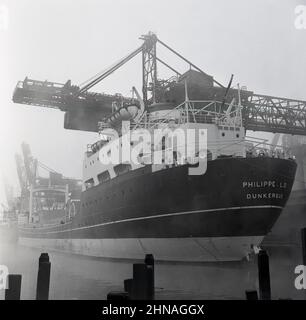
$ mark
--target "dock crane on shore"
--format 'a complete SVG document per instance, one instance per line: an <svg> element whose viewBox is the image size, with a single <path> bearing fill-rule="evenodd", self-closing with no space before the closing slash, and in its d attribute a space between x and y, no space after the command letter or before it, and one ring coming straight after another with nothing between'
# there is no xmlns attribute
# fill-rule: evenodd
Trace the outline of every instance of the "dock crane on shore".
<svg viewBox="0 0 306 320"><path fill-rule="evenodd" d="M70 79L64 84L53 82L32 80L28 78L18 83L13 95L13 102L22 104L59 109L65 112L64 128L85 131L98 132L98 122L112 114L114 102L122 106L136 103L133 98L88 91L94 86L110 75L140 53L142 57L142 99L147 109L152 102L173 101L180 103L183 98L182 91L184 91L183 82L187 80L195 83L195 89L188 94L203 98L214 99L230 103L233 97L237 97L237 90L223 85L162 41L154 33L149 33L141 37L143 44L114 65L90 79L85 85L81 86L72 85ZM306 135L306 101L257 94L251 91L241 90L242 117L246 130L260 131L299 135ZM189 66L190 70L182 74L159 57L156 50L157 44L162 46L180 58ZM158 62L168 68L176 75L176 79L161 80L157 78L157 66Z"/></svg>
<svg viewBox="0 0 306 320"><path fill-rule="evenodd" d="M53 202L57 203L54 199L60 200L65 199L65 205L68 201L69 193L76 198L81 191L81 187L80 180L72 178L65 177L60 173L54 170L42 163L32 156L31 150L29 145L24 141L21 145L22 154L16 153L15 158L17 173L21 190L16 209L21 213L29 214L31 217L34 208L41 208L44 202L45 206L49 205L50 208L53 208ZM48 177L41 175L40 169L41 169L48 173Z"/></svg>

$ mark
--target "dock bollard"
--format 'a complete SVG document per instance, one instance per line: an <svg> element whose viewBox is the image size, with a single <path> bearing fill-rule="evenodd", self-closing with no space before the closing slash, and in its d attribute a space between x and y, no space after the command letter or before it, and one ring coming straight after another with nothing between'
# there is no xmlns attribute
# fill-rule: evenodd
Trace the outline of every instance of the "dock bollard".
<svg viewBox="0 0 306 320"><path fill-rule="evenodd" d="M261 300L271 300L271 291L270 280L269 261L269 257L266 251L264 250L260 250L258 256L258 269L259 289L259 296Z"/></svg>
<svg viewBox="0 0 306 320"><path fill-rule="evenodd" d="M110 301L124 301L129 300L129 296L127 292L121 292L117 291L119 292L111 292L107 294L107 300Z"/></svg>
<svg viewBox="0 0 306 320"><path fill-rule="evenodd" d="M124 291L128 293L129 297L133 296L132 295L132 289L133 283L133 279L125 279L124 282Z"/></svg>
<svg viewBox="0 0 306 320"><path fill-rule="evenodd" d="M149 271L147 265L143 263L139 263L137 264L133 264L133 276L132 293L132 297L131 295L132 300L148 300L149 298L150 287L149 284Z"/></svg>
<svg viewBox="0 0 306 320"><path fill-rule="evenodd" d="M256 290L248 290L246 291L245 292L246 296L246 300L258 300L258 295Z"/></svg>
<svg viewBox="0 0 306 320"><path fill-rule="evenodd" d="M51 263L50 262L48 253L42 253L39 259L39 266L37 280L36 300L48 300L49 296L50 276Z"/></svg>
<svg viewBox="0 0 306 320"><path fill-rule="evenodd" d="M21 290L22 275L16 274L9 274L7 277L8 289L5 289L5 300L20 300Z"/></svg>
<svg viewBox="0 0 306 320"><path fill-rule="evenodd" d="M147 266L148 270L148 278L149 283L148 294L148 300L154 300L155 292L155 281L154 262L154 256L151 254L146 254L145 259L144 261Z"/></svg>
<svg viewBox="0 0 306 320"><path fill-rule="evenodd" d="M306 266L306 228L304 228L301 230L302 246L302 257L303 265Z"/></svg>

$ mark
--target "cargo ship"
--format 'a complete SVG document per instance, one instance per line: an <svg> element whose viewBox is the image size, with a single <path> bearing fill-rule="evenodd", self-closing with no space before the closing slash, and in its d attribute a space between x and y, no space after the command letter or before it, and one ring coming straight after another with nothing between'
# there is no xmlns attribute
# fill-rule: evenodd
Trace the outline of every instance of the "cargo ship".
<svg viewBox="0 0 306 320"><path fill-rule="evenodd" d="M260 118L253 122L242 113L254 106L249 100L253 93L242 88L233 89L230 82L227 88L215 85L216 81L198 68L190 70L166 81L157 79L155 49L157 37L149 33L145 38L144 45L81 89L68 82L64 85L26 79L17 85L13 98L16 103L57 107L65 112L65 128L99 132L98 142L88 146L84 157L81 199L77 208L68 201L64 220L39 224L30 213L28 221L19 227L19 242L24 245L98 257L126 259L143 259L144 254L151 253L158 261L240 261L258 248L279 217L290 195L297 167L296 162L289 150L269 145L266 140L248 137L245 130L256 126L263 128ZM87 92L90 88L140 52L143 52L143 98L133 86L134 97L128 98ZM132 140L133 136L142 136L141 142ZM161 139L155 139L156 132L163 132ZM99 119L98 130L94 129Z"/></svg>
<svg viewBox="0 0 306 320"><path fill-rule="evenodd" d="M80 210L71 215L61 224L46 225L30 224L20 227L20 242L25 245L49 248L81 254L102 257L140 259L147 253L151 253L159 260L188 261L227 261L240 260L261 244L262 240L274 225L286 203L291 191L297 165L291 155L277 150L272 154L263 141L246 138L241 116L241 106L214 101L186 100L178 106L168 103L152 104L146 113L135 105L120 108L103 124L122 120L127 113L132 120L140 114L141 119L131 130L131 134L137 130L147 129L152 135L155 129L181 129L184 133L188 129L207 130L207 147L202 150L200 145L195 146L195 157L190 161L176 149L172 149L175 161L168 163L166 151L160 165L150 161L156 152L165 151L164 143L160 143L152 153L150 159L143 153L138 154L140 161L136 163L123 161L117 164L104 164L102 160L113 151L113 145L117 140L121 146L125 135L114 137L109 132L109 127L103 125L100 132L101 139L91 146L85 154L83 170L83 181ZM207 161L206 173L197 175L189 175L189 169L200 165L201 161ZM201 151L207 152L202 160Z"/></svg>

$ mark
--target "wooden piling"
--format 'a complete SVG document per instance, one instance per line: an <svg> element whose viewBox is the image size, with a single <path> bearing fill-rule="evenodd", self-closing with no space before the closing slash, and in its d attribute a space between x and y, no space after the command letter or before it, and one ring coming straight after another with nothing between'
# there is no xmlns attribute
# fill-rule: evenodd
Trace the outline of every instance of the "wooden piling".
<svg viewBox="0 0 306 320"><path fill-rule="evenodd" d="M9 288L5 289L5 300L20 300L21 290L22 275L18 274L9 274L7 279L8 287Z"/></svg>
<svg viewBox="0 0 306 320"><path fill-rule="evenodd" d="M148 291L148 300L154 300L155 296L155 280L154 261L154 256L151 254L146 254L145 259L144 261L147 266L148 270L148 280L149 284Z"/></svg>
<svg viewBox="0 0 306 320"><path fill-rule="evenodd" d="M133 264L133 275L132 296L132 300L148 300L150 296L149 274L149 271L146 264L142 263L137 263L139 264Z"/></svg>
<svg viewBox="0 0 306 320"><path fill-rule="evenodd" d="M124 282L124 291L128 293L131 298L132 295L132 289L133 283L133 279L125 279Z"/></svg>
<svg viewBox="0 0 306 320"><path fill-rule="evenodd" d="M271 291L270 280L269 261L269 257L266 251L264 250L260 250L258 256L258 269L259 289L259 296L261 300L271 300Z"/></svg>
<svg viewBox="0 0 306 320"><path fill-rule="evenodd" d="M42 253L39 259L39 266L37 280L36 300L48 300L49 296L50 276L51 263L50 262L48 253Z"/></svg>

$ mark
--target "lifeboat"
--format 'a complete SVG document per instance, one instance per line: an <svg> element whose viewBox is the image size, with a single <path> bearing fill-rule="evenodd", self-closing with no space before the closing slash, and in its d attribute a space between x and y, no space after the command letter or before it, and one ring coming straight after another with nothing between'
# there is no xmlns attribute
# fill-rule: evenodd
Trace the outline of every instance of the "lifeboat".
<svg viewBox="0 0 306 320"><path fill-rule="evenodd" d="M107 118L106 121L109 124L113 126L123 121L127 121L132 120L136 117L139 111L139 107L136 105L127 105L129 106L124 106L118 109Z"/></svg>

